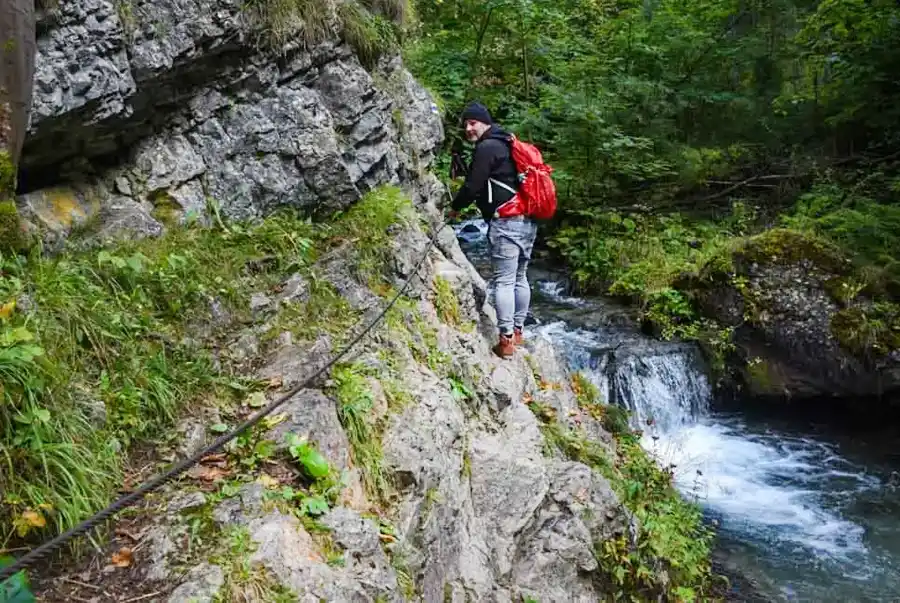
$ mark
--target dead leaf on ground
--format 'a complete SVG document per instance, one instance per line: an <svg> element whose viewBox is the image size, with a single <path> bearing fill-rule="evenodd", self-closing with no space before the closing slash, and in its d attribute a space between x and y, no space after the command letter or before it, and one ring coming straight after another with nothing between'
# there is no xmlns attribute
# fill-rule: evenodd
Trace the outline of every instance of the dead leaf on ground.
<svg viewBox="0 0 900 603"><path fill-rule="evenodd" d="M116 536L123 537L127 538L134 542L138 542L141 538L142 534L136 534L122 527L116 527L115 532Z"/></svg>
<svg viewBox="0 0 900 603"><path fill-rule="evenodd" d="M283 384L283 380L281 376L276 376L268 380L266 387L269 389L274 389L281 388Z"/></svg>
<svg viewBox="0 0 900 603"><path fill-rule="evenodd" d="M127 547L123 547L117 552L112 555L112 564L117 567L124 568L131 566L133 559L133 554L131 549Z"/></svg>
<svg viewBox="0 0 900 603"><path fill-rule="evenodd" d="M226 469L216 466L197 465L190 469L186 474L192 479L210 482L214 482L226 477L230 474Z"/></svg>
<svg viewBox="0 0 900 603"><path fill-rule="evenodd" d="M214 466L218 467L223 468L227 467L227 456L223 453L206 456L202 458L200 462L204 465Z"/></svg>
<svg viewBox="0 0 900 603"><path fill-rule="evenodd" d="M46 521L42 514L39 513L32 510L23 511L21 518L24 523L31 527L38 528L42 528L46 526Z"/></svg>

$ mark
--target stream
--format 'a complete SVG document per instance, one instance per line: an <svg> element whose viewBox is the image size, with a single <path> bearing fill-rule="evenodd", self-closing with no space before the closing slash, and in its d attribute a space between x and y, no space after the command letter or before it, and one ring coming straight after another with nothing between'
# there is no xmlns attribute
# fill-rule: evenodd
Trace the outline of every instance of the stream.
<svg viewBox="0 0 900 603"><path fill-rule="evenodd" d="M698 349L692 344L662 342L640 334L623 308L602 299L581 299L566 296L565 277L537 266L530 271L533 295L531 324L526 326L526 337L546 337L565 356L571 369L583 371L597 385L606 400L631 410L633 428L644 430L643 445L663 465L674 464L676 484L685 497L697 502L718 533L715 558L731 574L753 584L753 595L733 589L736 600L835 602L900 601L900 465L877 443L876 436L849 436L836 429L823 429L805 422L717 404ZM462 223L456 232L463 250L487 279L490 273L484 223L479 220Z"/></svg>

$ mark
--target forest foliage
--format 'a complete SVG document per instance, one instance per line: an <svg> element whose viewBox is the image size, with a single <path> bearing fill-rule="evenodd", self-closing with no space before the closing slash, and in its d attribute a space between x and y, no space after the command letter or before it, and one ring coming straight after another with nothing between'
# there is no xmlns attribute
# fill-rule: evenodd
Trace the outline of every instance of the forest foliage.
<svg viewBox="0 0 900 603"><path fill-rule="evenodd" d="M560 194L560 216L541 233L569 266L582 287L629 298L665 335L692 337L709 330L675 282L686 273L693 273L743 239L771 227L789 228L839 245L869 279L896 280L900 221L900 103L900 6L888 0L493 0L446 0L419 4L420 32L405 52L408 65L444 100L449 136L447 150L460 150L458 116L465 103L474 98L486 103L505 127L538 144L553 167Z"/></svg>

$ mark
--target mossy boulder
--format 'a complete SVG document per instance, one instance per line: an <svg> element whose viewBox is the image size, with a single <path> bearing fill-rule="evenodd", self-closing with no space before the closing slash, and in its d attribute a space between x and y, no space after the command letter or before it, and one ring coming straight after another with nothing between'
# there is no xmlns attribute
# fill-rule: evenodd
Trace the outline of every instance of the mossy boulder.
<svg viewBox="0 0 900 603"><path fill-rule="evenodd" d="M734 328L739 358L747 364L739 371L748 390L757 395L794 397L879 395L900 387L900 307L875 304L865 297L866 290L857 278L854 264L839 248L811 234L787 229L773 229L742 241L708 262L698 275L679 283L679 287L688 292L704 314Z"/></svg>

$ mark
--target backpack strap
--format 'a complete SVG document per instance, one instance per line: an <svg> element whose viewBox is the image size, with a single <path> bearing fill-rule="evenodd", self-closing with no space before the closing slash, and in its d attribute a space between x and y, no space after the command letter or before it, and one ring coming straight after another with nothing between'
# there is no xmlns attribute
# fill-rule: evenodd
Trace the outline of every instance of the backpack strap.
<svg viewBox="0 0 900 603"><path fill-rule="evenodd" d="M510 192L515 195L517 192L515 189L504 183L489 177L489 183L493 183L502 188ZM489 200L492 196L491 190L489 186Z"/></svg>
<svg viewBox="0 0 900 603"><path fill-rule="evenodd" d="M507 201L500 206L494 209L495 213L502 207L516 201L517 191L508 185L492 178L488 178L488 200L489 204L493 209L493 189L491 185L492 183L508 191L514 195Z"/></svg>

